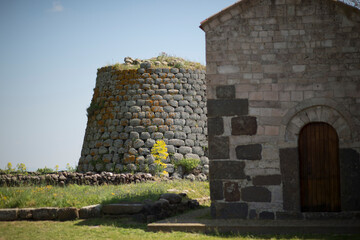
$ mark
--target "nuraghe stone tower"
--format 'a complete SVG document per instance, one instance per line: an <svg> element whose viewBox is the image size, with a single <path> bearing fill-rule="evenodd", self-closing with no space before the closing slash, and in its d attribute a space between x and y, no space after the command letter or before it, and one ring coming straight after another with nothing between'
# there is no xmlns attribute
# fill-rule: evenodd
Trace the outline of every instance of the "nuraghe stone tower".
<svg viewBox="0 0 360 240"><path fill-rule="evenodd" d="M142 68L130 70L118 70L112 66L98 69L96 85L90 107L88 109L88 121L81 155L78 166L80 171L132 171L151 172L155 169L154 159L150 152L157 139L163 139L167 145L169 156L167 160L167 170L171 175L174 171L173 163L183 158L197 158L201 160L201 172L208 174L208 159L205 155L207 148L207 119L205 75L205 71L179 68L169 68L146 69Z"/></svg>

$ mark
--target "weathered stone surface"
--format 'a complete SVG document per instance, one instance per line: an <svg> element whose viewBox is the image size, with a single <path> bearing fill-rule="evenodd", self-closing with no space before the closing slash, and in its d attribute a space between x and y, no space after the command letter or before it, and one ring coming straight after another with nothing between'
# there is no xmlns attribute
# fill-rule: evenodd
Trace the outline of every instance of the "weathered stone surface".
<svg viewBox="0 0 360 240"><path fill-rule="evenodd" d="M281 220L302 220L303 218L303 217L302 213L296 212L276 212L276 219Z"/></svg>
<svg viewBox="0 0 360 240"><path fill-rule="evenodd" d="M73 220L78 218L79 216L78 209L74 207L69 207L65 208L59 208L58 213L57 219L61 221Z"/></svg>
<svg viewBox="0 0 360 240"><path fill-rule="evenodd" d="M231 119L231 127L232 135L255 135L257 131L257 122L255 117L247 116L243 116L239 117L235 117Z"/></svg>
<svg viewBox="0 0 360 240"><path fill-rule="evenodd" d="M253 184L256 186L275 185L280 185L281 183L281 175L261 175L253 177Z"/></svg>
<svg viewBox="0 0 360 240"><path fill-rule="evenodd" d="M180 146L183 154L194 153L189 151L190 147L201 147L206 144L207 131L206 112L206 95L205 76L204 72L184 69L177 73L170 73L170 69L154 69L146 70L142 68L135 72L131 70L116 70L116 75L113 68L102 68L98 72L95 95L106 96L101 104L106 108L102 109L103 106L89 115L88 127L85 134L83 150L79 162L79 170L84 172L89 170L102 171L106 169L110 170L117 164L137 164L137 160L140 154L147 159L150 151L156 140L163 139L167 144L172 146L170 153L178 153ZM199 148L194 148L197 156L203 156L204 152ZM139 163L136 169L132 169L137 172L143 164ZM129 152L132 148L139 151ZM105 165L99 161L105 161ZM172 71L180 71L177 69Z"/></svg>
<svg viewBox="0 0 360 240"><path fill-rule="evenodd" d="M100 217L101 215L101 205L93 205L89 206L83 207L79 209L79 218L84 219L96 217Z"/></svg>
<svg viewBox="0 0 360 240"><path fill-rule="evenodd" d="M209 99L207 103L208 118L209 117L213 117L230 116L234 116L247 115L248 113L248 100L246 99L231 99L233 100L227 99L222 100Z"/></svg>
<svg viewBox="0 0 360 240"><path fill-rule="evenodd" d="M210 182L210 197L212 201L217 200L222 200L224 198L223 191L223 185L222 181L212 180Z"/></svg>
<svg viewBox="0 0 360 240"><path fill-rule="evenodd" d="M257 187L253 186L255 187L246 187L241 189L241 197L243 201L250 202L271 202L271 193L267 188L261 187Z"/></svg>
<svg viewBox="0 0 360 240"><path fill-rule="evenodd" d="M226 201L228 202L232 202L239 201L240 199L240 193L238 183L234 182L225 182L224 187L224 196Z"/></svg>
<svg viewBox="0 0 360 240"><path fill-rule="evenodd" d="M259 219L270 220L276 219L275 218L275 216L273 212L263 211L264 212L260 212L259 217Z"/></svg>
<svg viewBox="0 0 360 240"><path fill-rule="evenodd" d="M209 143L209 158L212 159L228 159L229 157L229 138L227 137L213 137Z"/></svg>
<svg viewBox="0 0 360 240"><path fill-rule="evenodd" d="M248 214L248 205L245 203L219 203L215 202L217 203L212 203L211 208L211 213L212 217L222 219L228 219L235 218L242 219L246 219Z"/></svg>
<svg viewBox="0 0 360 240"><path fill-rule="evenodd" d="M57 218L57 216L58 208L47 207L45 208L38 208L33 210L33 219L36 220L53 220Z"/></svg>
<svg viewBox="0 0 360 240"><path fill-rule="evenodd" d="M239 159L246 160L261 160L262 158L261 152L262 150L262 145L260 144L253 144L249 145L245 145L237 146L235 149L236 153L236 157Z"/></svg>
<svg viewBox="0 0 360 240"><path fill-rule="evenodd" d="M340 149L339 154L340 167L341 187L340 185L341 193L341 209L344 211L360 211L360 191L358 190L360 185L360 155L356 150L352 149Z"/></svg>
<svg viewBox="0 0 360 240"><path fill-rule="evenodd" d="M33 218L33 213L32 215L34 208L20 208L22 209L18 209L18 218L24 220L28 220Z"/></svg>
<svg viewBox="0 0 360 240"><path fill-rule="evenodd" d="M139 204L141 203L136 204L132 203L130 204L124 203L121 203L117 204L108 204L103 206L102 209L102 213L112 215L132 214L133 214L141 212L144 206L144 204Z"/></svg>
<svg viewBox="0 0 360 240"><path fill-rule="evenodd" d="M182 201L182 197L178 194L170 193L165 193L160 196L160 199L164 199L168 200L170 204L177 204L181 202Z"/></svg>
<svg viewBox="0 0 360 240"><path fill-rule="evenodd" d="M245 163L240 161L232 161L229 160L225 161L210 161L210 171L209 176L211 180L226 179L246 179L246 177L244 171Z"/></svg>
<svg viewBox="0 0 360 240"><path fill-rule="evenodd" d="M300 187L299 176L299 169L298 148L287 148L285 149L280 149L279 152L280 160L281 176L281 180L283 184L283 206L285 211L296 212L300 211L300 190L299 185Z"/></svg>
<svg viewBox="0 0 360 240"><path fill-rule="evenodd" d="M216 89L216 97L219 99L234 99L235 97L235 86L233 85L225 85L223 86L217 86Z"/></svg>
<svg viewBox="0 0 360 240"><path fill-rule="evenodd" d="M216 117L218 118L208 118L208 134L209 138L211 138L216 135L222 135L224 131L223 119L220 117Z"/></svg>
<svg viewBox="0 0 360 240"><path fill-rule="evenodd" d="M18 209L0 209L0 221L12 221L17 219L18 215Z"/></svg>

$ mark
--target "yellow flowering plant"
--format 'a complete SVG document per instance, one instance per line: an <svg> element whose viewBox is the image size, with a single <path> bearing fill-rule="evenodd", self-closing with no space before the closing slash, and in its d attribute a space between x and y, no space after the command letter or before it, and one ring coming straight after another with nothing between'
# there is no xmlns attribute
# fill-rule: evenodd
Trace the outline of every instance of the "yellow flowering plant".
<svg viewBox="0 0 360 240"><path fill-rule="evenodd" d="M166 145L164 141L162 140L157 140L153 147L152 146L151 153L155 159L156 169L156 173L161 173L165 175L168 173L164 170L167 166L163 161L165 161L167 158L169 154L168 154Z"/></svg>

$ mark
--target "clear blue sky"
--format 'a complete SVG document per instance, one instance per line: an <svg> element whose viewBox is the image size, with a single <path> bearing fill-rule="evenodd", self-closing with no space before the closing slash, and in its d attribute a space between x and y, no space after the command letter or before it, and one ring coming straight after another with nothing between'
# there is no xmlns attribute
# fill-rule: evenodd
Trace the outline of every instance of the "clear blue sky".
<svg viewBox="0 0 360 240"><path fill-rule="evenodd" d="M46 166L53 168L58 164L62 170L68 162L74 167L79 159L87 121L86 109L90 103L95 85L97 67L122 62L124 57L129 56L143 59L153 57L162 52L205 63L205 34L199 27L201 21L224 8L236 2L236 0L120 0L64 0L60 1L42 0L0 0L0 168L4 169L9 161L14 166L19 163L24 163L30 171Z"/></svg>

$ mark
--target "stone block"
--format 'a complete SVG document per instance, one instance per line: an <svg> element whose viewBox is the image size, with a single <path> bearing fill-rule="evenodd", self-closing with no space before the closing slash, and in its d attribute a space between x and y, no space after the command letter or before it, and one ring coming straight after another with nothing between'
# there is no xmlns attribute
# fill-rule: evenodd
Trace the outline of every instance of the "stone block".
<svg viewBox="0 0 360 240"><path fill-rule="evenodd" d="M222 135L224 131L224 129L223 118L219 117L215 118L208 118L208 133L209 137L212 137L216 135Z"/></svg>
<svg viewBox="0 0 360 240"><path fill-rule="evenodd" d="M120 203L118 204L108 204L103 206L102 208L102 212L103 214L116 215L131 214L135 214L140 212L143 210L144 204L136 203Z"/></svg>
<svg viewBox="0 0 360 240"><path fill-rule="evenodd" d="M341 193L341 209L344 211L360 211L360 191L358 190L360 185L360 176L359 172L360 166L360 154L354 149L349 148L345 149L340 149L339 154L340 167L341 187L340 185Z"/></svg>
<svg viewBox="0 0 360 240"><path fill-rule="evenodd" d="M226 201L229 202L236 202L240 200L240 193L238 183L234 182L225 182L224 187L224 196Z"/></svg>
<svg viewBox="0 0 360 240"><path fill-rule="evenodd" d="M34 208L22 208L18 210L18 218L22 220L28 220L33 218L33 212Z"/></svg>
<svg viewBox="0 0 360 240"><path fill-rule="evenodd" d="M92 218L101 217L101 205L90 205L92 206L88 206L80 208L78 214L79 212L79 218L81 219L85 219Z"/></svg>
<svg viewBox="0 0 360 240"><path fill-rule="evenodd" d="M182 198L179 194L171 193L165 193L160 196L160 199L166 199L171 204L177 204L181 203L182 199Z"/></svg>
<svg viewBox="0 0 360 240"><path fill-rule="evenodd" d="M58 214L57 219L61 221L73 220L78 218L79 216L78 209L74 207L68 207L66 208L61 208L58 210Z"/></svg>
<svg viewBox="0 0 360 240"><path fill-rule="evenodd" d="M265 135L270 136L278 136L279 134L279 126L265 126Z"/></svg>
<svg viewBox="0 0 360 240"><path fill-rule="evenodd" d="M199 155L191 153L187 153L186 155L185 153L185 158L188 159L196 159L200 160L200 159Z"/></svg>
<svg viewBox="0 0 360 240"><path fill-rule="evenodd" d="M261 175L253 177L253 185L258 186L275 185L280 185L281 183L281 175Z"/></svg>
<svg viewBox="0 0 360 240"><path fill-rule="evenodd" d="M249 145L241 145L236 147L235 149L237 158L243 160L261 160L262 158L261 152L262 150L262 145L260 144L253 144Z"/></svg>
<svg viewBox="0 0 360 240"><path fill-rule="evenodd" d="M16 209L0 209L0 221L10 221L17 220L18 214L18 209L14 208Z"/></svg>
<svg viewBox="0 0 360 240"><path fill-rule="evenodd" d="M242 116L238 117L235 117L231 119L231 128L232 135L255 135L257 131L257 124L256 117L246 116Z"/></svg>
<svg viewBox="0 0 360 240"><path fill-rule="evenodd" d="M250 202L271 202L271 193L267 188L263 187L252 186L250 187L246 187L241 189L241 198L243 201Z"/></svg>
<svg viewBox="0 0 360 240"><path fill-rule="evenodd" d="M179 149L179 153L183 154L192 153L192 148L190 147L185 146L181 146Z"/></svg>
<svg viewBox="0 0 360 240"><path fill-rule="evenodd" d="M297 212L300 211L300 195L299 170L298 149L296 148L287 148L279 150L280 162L281 175L283 186L283 207L285 211Z"/></svg>
<svg viewBox="0 0 360 240"><path fill-rule="evenodd" d="M232 116L236 116L247 115L248 113L248 106L249 104L247 99L210 99L207 101L207 105L208 117Z"/></svg>
<svg viewBox="0 0 360 240"><path fill-rule="evenodd" d="M38 208L33 210L33 219L36 220L53 220L57 218L57 216L58 208L47 207L45 208Z"/></svg>
<svg viewBox="0 0 360 240"><path fill-rule="evenodd" d="M216 89L216 97L219 99L234 99L235 97L235 86L233 85L227 85L225 86L217 86Z"/></svg>
<svg viewBox="0 0 360 240"><path fill-rule="evenodd" d="M221 181L214 180L210 181L210 198L212 201L217 200L222 200L224 198L223 193L223 185L222 181Z"/></svg>
<svg viewBox="0 0 360 240"><path fill-rule="evenodd" d="M240 69L238 66L230 65L225 65L217 67L217 72L221 74L230 74L237 73L241 70Z"/></svg>
<svg viewBox="0 0 360 240"><path fill-rule="evenodd" d="M259 219L266 220L274 220L275 218L275 216L273 212L263 211L264 212L260 212L259 217Z"/></svg>
<svg viewBox="0 0 360 240"><path fill-rule="evenodd" d="M229 159L229 138L227 137L213 137L209 139L209 158L212 159Z"/></svg>
<svg viewBox="0 0 360 240"><path fill-rule="evenodd" d="M210 161L210 171L209 176L211 180L226 179L232 179L230 180L239 179L246 179L245 172L244 174L245 163L240 161Z"/></svg>
<svg viewBox="0 0 360 240"><path fill-rule="evenodd" d="M211 213L214 218L225 219L246 219L248 215L248 205L245 203L213 203L211 207Z"/></svg>
<svg viewBox="0 0 360 240"><path fill-rule="evenodd" d="M276 212L276 219L279 220L302 220L303 218L303 214L298 212Z"/></svg>

